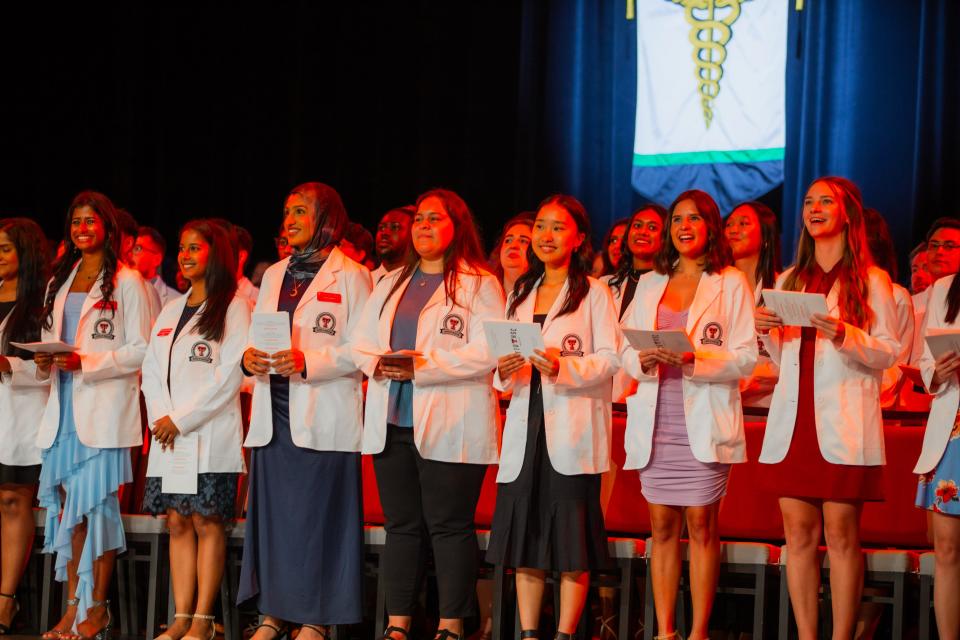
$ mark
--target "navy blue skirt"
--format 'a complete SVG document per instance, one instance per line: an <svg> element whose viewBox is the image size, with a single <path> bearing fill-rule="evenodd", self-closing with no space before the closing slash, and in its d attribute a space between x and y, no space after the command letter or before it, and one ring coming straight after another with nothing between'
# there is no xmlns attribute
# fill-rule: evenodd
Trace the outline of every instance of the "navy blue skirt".
<svg viewBox="0 0 960 640"><path fill-rule="evenodd" d="M253 601L260 612L292 623L326 625L359 623L362 617L363 536L360 453L316 451L297 447L292 440L289 425L288 387L286 380L271 382L273 417L273 438L267 446L252 449L249 477L249 500L238 602Z"/></svg>

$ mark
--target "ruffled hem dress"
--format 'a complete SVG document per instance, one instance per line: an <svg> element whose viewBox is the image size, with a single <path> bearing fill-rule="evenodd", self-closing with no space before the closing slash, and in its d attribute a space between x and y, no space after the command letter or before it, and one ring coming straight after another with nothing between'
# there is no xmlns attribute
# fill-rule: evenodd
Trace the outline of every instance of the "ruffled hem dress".
<svg viewBox="0 0 960 640"><path fill-rule="evenodd" d="M607 569L609 564L606 533L600 499L601 474L563 475L556 471L550 462L546 443L541 380L538 369L533 367L527 426L527 434L523 465L517 478L513 482L499 484L486 561L492 564L559 572L588 571ZM535 315L533 320L542 326L546 315Z"/></svg>
<svg viewBox="0 0 960 640"><path fill-rule="evenodd" d="M43 452L38 494L40 507L46 509L44 553L56 553L55 566L56 581L67 581L67 564L72 558L71 538L75 527L86 519L87 534L78 565L78 585L75 595L79 601L74 627L86 619L87 609L93 605L93 562L110 550L124 551L126 546L117 493L121 485L132 481L132 469L129 448L92 448L83 444L77 434L73 408L73 373L60 371L58 380L60 403L59 427L56 439L52 446ZM86 293L69 293L65 305L61 340L73 344ZM65 491L65 500L61 502L60 487Z"/></svg>

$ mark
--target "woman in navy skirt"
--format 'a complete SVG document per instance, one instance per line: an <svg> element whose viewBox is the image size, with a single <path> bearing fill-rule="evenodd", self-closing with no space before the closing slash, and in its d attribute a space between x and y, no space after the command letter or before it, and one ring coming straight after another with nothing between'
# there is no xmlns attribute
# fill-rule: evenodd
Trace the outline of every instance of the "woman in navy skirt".
<svg viewBox="0 0 960 640"><path fill-rule="evenodd" d="M244 445L252 448L247 525L238 601L252 600L265 617L253 640L269 640L283 635L290 624L300 625L300 640L327 637L329 626L360 622L363 542L360 454L362 418L362 376L353 362L346 342L372 287L369 271L347 257L336 247L347 225L347 215L337 191L322 183L307 183L294 188L285 201L283 226L294 254L270 267L264 275L255 312L289 312L293 348L270 355L250 346L242 357L244 371L255 376L249 433Z"/></svg>

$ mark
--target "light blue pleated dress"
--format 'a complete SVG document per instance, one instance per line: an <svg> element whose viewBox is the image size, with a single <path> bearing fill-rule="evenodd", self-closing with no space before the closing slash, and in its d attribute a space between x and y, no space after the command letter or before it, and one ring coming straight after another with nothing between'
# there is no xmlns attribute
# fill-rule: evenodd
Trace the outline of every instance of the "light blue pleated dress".
<svg viewBox="0 0 960 640"><path fill-rule="evenodd" d="M73 372L60 371L58 380L60 404L59 429L54 445L43 452L38 494L40 506L46 509L44 553L56 553L55 565L57 581L67 581L67 565L72 557L71 540L74 528L86 519L88 532L78 565L78 585L75 597L79 598L78 611L74 627L85 619L87 610L93 604L93 561L109 550L125 551L125 539L117 494L120 485L133 481L129 448L90 448L81 443L77 434L73 410ZM65 304L61 339L71 345L74 341L86 293L69 293ZM60 487L65 490L65 499L61 504Z"/></svg>

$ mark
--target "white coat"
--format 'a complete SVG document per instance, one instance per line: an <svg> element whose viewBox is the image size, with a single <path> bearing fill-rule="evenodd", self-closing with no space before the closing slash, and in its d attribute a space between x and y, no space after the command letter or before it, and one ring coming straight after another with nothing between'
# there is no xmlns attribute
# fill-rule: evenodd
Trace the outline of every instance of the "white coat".
<svg viewBox="0 0 960 640"><path fill-rule="evenodd" d="M502 289L496 277L487 272L470 273L465 265L456 273L455 301L447 297L443 282L420 311L415 348L423 355L414 358L413 396L412 400L414 441L422 458L444 462L488 464L497 462L499 413L496 396L491 385L496 358L489 353L483 328L483 320L502 319L504 304ZM378 283L364 310L351 342L355 362L369 378L367 392L363 439L363 454L382 453L386 443L389 390L390 380L373 375L380 358L368 354L389 351L393 322L400 300L410 281L409 276L387 301L387 296L402 272L398 270L387 275Z"/></svg>
<svg viewBox="0 0 960 640"><path fill-rule="evenodd" d="M348 340L357 324L371 289L370 272L334 248L303 294L293 315L292 346L305 354L306 376L298 374L289 377L289 417L292 440L298 447L324 451L356 452L360 449L363 418L362 375L352 360ZM244 447L258 447L268 445L274 435L269 375L255 376L249 430ZM263 275L255 312L276 312L289 257L269 267ZM247 346L254 346L252 333Z"/></svg>
<svg viewBox="0 0 960 640"><path fill-rule="evenodd" d="M882 408L890 408L895 406L902 388L902 383L905 379L899 365L905 365L909 364L913 348L913 342L915 334L915 314L911 297L908 291L899 284L892 283L892 291L896 307L896 316L897 335L900 340L900 348L894 365L886 369L883 373L881 381L881 392L880 396Z"/></svg>
<svg viewBox="0 0 960 640"><path fill-rule="evenodd" d="M821 454L828 463L852 465L879 465L885 463L882 417L879 397L882 372L894 363L900 348L897 332L897 314L889 277L884 270L871 266L868 270L868 304L876 317L867 331L846 323L843 343L838 347L831 341L817 336L814 366L814 388L816 428ZM760 459L761 463L778 463L785 457L790 446L796 419L799 383L801 327L785 327L760 337L765 347L780 368L780 376L771 402ZM828 314L839 319L839 282L836 282L827 296ZM787 269L777 280L777 289L781 287L791 270Z"/></svg>
<svg viewBox="0 0 960 640"><path fill-rule="evenodd" d="M737 463L746 461L746 443L739 389L740 378L751 373L757 361L758 351L754 322L754 299L744 275L732 266L719 272L702 274L687 319L686 332L695 348L695 358L692 367L685 367L682 381L685 419L692 453L701 462ZM625 341L620 353L623 366L638 382L637 392L627 399L627 423L625 437L626 460L624 469L645 468L651 455L659 388L659 367L648 373L643 372L637 351ZM655 330L657 311L669 281L669 275L651 272L641 276L630 312L621 322L624 327L649 330Z"/></svg>
<svg viewBox="0 0 960 640"><path fill-rule="evenodd" d="M174 339L174 334L189 296L189 291L165 306L154 325L149 346L142 367L142 389L145 399L150 430L158 419L168 415L183 436L196 432L199 437L199 473L238 473L244 470L241 444L243 436L239 392L243 377L240 362L248 340L250 317L249 302L244 298L235 295L227 310L223 338L219 342L204 338L198 331L197 324L207 304L202 305ZM158 476L155 466L159 448L155 446L150 449L147 476Z"/></svg>
<svg viewBox="0 0 960 640"><path fill-rule="evenodd" d="M914 469L914 473L923 474L932 471L939 463L951 437L960 405L960 383L956 374L951 379L941 384L931 392L933 396L923 441L921 453ZM960 329L960 315L951 322L947 322L947 294L951 284L956 276L952 275L937 280L929 289L926 310L926 330ZM934 371L935 359L925 340L921 339L923 343L919 366L926 388L931 390Z"/></svg>
<svg viewBox="0 0 960 640"><path fill-rule="evenodd" d="M559 372L555 379L541 376L544 426L548 455L552 467L562 475L599 474L609 470L612 438L612 379L620 367L618 352L622 338L612 298L607 286L589 277L590 290L574 312L557 316L568 295L569 282L565 283L546 316L542 329L545 347L559 349ZM521 471L526 446L532 365L528 364L503 381L497 372L494 377L495 387L503 391L513 389L513 394L506 416L497 482L505 484L516 479ZM534 289L516 310L516 319L521 322L533 322L538 282Z"/></svg>
<svg viewBox="0 0 960 640"><path fill-rule="evenodd" d="M612 400L616 403L624 403L627 397L635 393L638 382L621 367L614 376L612 382ZM606 275L598 279L609 288L613 300L616 313L616 318L619 319L626 316L626 311L621 314L623 299L623 294L627 283L626 279L616 287L611 287L610 284L615 275Z"/></svg>
<svg viewBox="0 0 960 640"><path fill-rule="evenodd" d="M0 375L0 416L4 416L0 423L0 464L11 466L27 466L41 464L41 451L36 444L38 428L49 396L49 380L37 380L36 368L32 360L24 360L15 356L6 356L12 371ZM9 314L0 323L0 336L5 332Z"/></svg>
<svg viewBox="0 0 960 640"><path fill-rule="evenodd" d="M144 282L137 271L121 266L115 276L115 286L110 303L103 303L101 291L102 274L93 285L83 304L81 317L73 344L78 347L81 358L81 369L73 373L73 400L74 418L79 439L85 446L97 448L126 448L142 444L139 386L140 368L146 352L150 326L150 309ZM37 444L42 450L52 446L58 433L60 410L59 384L53 377L49 397L40 425ZM67 294L79 265L79 261L54 298L51 329L42 329L42 341L56 341L60 339ZM51 367L49 377L58 375L57 368Z"/></svg>
<svg viewBox="0 0 960 640"><path fill-rule="evenodd" d="M741 399L743 406L752 407L769 407L771 396L779 375L779 367L769 356L758 335L757 339L758 349L758 356L756 365L750 375L743 378L740 383ZM757 308L761 305L763 284L762 279L757 282L754 292L754 304Z"/></svg>

